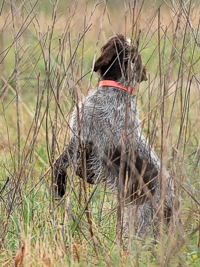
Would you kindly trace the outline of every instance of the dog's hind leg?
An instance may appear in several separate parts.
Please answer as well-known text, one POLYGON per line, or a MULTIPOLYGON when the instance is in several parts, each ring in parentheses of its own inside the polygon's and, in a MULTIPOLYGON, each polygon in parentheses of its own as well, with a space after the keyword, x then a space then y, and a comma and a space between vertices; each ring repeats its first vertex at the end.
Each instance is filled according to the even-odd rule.
POLYGON ((148 199, 147 201, 142 204, 138 205, 134 204, 129 204, 125 209, 125 218, 124 216, 125 226, 126 224, 125 231, 127 226, 129 229, 127 232, 132 233, 135 235, 142 236, 148 234, 151 228, 152 218, 152 205, 150 200, 148 199))

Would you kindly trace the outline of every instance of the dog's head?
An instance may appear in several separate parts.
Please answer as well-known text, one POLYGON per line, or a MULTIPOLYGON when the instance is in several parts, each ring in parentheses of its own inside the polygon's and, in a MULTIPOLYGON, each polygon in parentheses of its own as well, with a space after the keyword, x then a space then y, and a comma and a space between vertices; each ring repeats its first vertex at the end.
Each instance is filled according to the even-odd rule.
POLYGON ((102 79, 109 79, 124 83, 129 83, 135 85, 135 82, 141 82, 147 80, 146 73, 146 69, 142 63, 141 56, 138 52, 137 47, 133 44, 131 39, 127 38, 120 34, 119 34, 109 39, 107 43, 101 48, 101 55, 96 61, 94 65, 94 71, 99 73, 102 79))

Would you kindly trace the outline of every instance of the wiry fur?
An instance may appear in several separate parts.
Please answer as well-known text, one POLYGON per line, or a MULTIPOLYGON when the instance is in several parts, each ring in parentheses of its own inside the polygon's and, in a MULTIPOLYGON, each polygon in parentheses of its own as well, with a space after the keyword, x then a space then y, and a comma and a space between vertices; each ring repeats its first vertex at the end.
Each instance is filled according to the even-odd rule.
MULTIPOLYGON (((172 214, 174 190, 173 186, 173 182, 166 170, 161 169, 161 163, 158 157, 142 133, 135 100, 131 98, 130 92, 109 86, 95 88, 75 109, 72 115, 71 126, 73 135, 70 140, 65 150, 58 159, 54 166, 55 182, 59 196, 63 196, 65 192, 66 176, 66 170, 69 165, 73 165, 78 176, 86 179, 88 183, 97 183, 105 181, 113 191, 118 192, 119 182, 124 185, 125 210, 124 229, 127 229, 130 221, 135 221, 135 232, 142 234, 148 231, 152 219, 158 212, 160 204, 160 179, 161 175, 164 180, 165 188, 163 187, 165 195, 164 205, 165 215, 168 220, 172 214), (120 168, 124 165, 124 171, 121 176, 120 168)), ((94 67, 94 71, 98 72, 101 80, 114 80, 126 86, 135 86, 137 82, 141 82, 146 79, 146 71, 136 47, 132 44, 130 40, 121 35, 113 37, 102 47, 100 56, 95 63, 94 67)))

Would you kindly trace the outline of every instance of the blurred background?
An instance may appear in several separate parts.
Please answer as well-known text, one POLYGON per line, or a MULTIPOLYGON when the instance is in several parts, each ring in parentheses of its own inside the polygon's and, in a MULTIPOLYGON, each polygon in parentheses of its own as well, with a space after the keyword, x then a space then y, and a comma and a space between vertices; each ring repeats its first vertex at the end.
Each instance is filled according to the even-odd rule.
POLYGON ((108 1, 26 0, 1 0, 0 5, 0 159, 0 240, 1 253, 0 262, 2 266, 47 266, 200 266, 200 219, 199 200, 200 116, 200 3, 196 0, 159 0, 108 1), (117 204, 114 196, 102 184, 96 188, 88 186, 86 195, 83 189, 82 181, 76 178, 72 170, 68 191, 64 199, 55 201, 52 191, 52 164, 65 146, 70 135, 69 122, 70 114, 74 107, 88 92, 98 84, 98 76, 92 72, 93 63, 100 53, 101 46, 117 32, 132 38, 137 44, 147 71, 148 81, 140 84, 136 89, 136 99, 140 112, 141 123, 145 134, 174 179, 176 187, 176 196, 180 201, 180 215, 182 223, 181 229, 163 235, 163 242, 153 246, 151 238, 143 245, 136 239, 132 251, 126 253, 120 252, 116 244, 115 228, 116 224, 115 212, 117 204), (95 242, 91 242, 90 229, 91 225, 87 218, 85 207, 86 200, 89 204, 93 230, 95 234, 95 242))

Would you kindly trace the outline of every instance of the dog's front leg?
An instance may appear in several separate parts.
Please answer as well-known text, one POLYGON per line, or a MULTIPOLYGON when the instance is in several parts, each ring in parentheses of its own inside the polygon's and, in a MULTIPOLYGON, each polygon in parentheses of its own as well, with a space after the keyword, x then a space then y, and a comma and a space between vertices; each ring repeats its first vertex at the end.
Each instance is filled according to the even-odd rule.
POLYGON ((69 144, 66 147, 66 148, 58 158, 54 164, 54 176, 55 190, 60 197, 61 197, 65 194, 66 186, 66 178, 67 174, 66 170, 70 164, 71 162, 75 160, 77 156, 78 146, 78 138, 74 136, 70 139, 70 140, 69 144))

